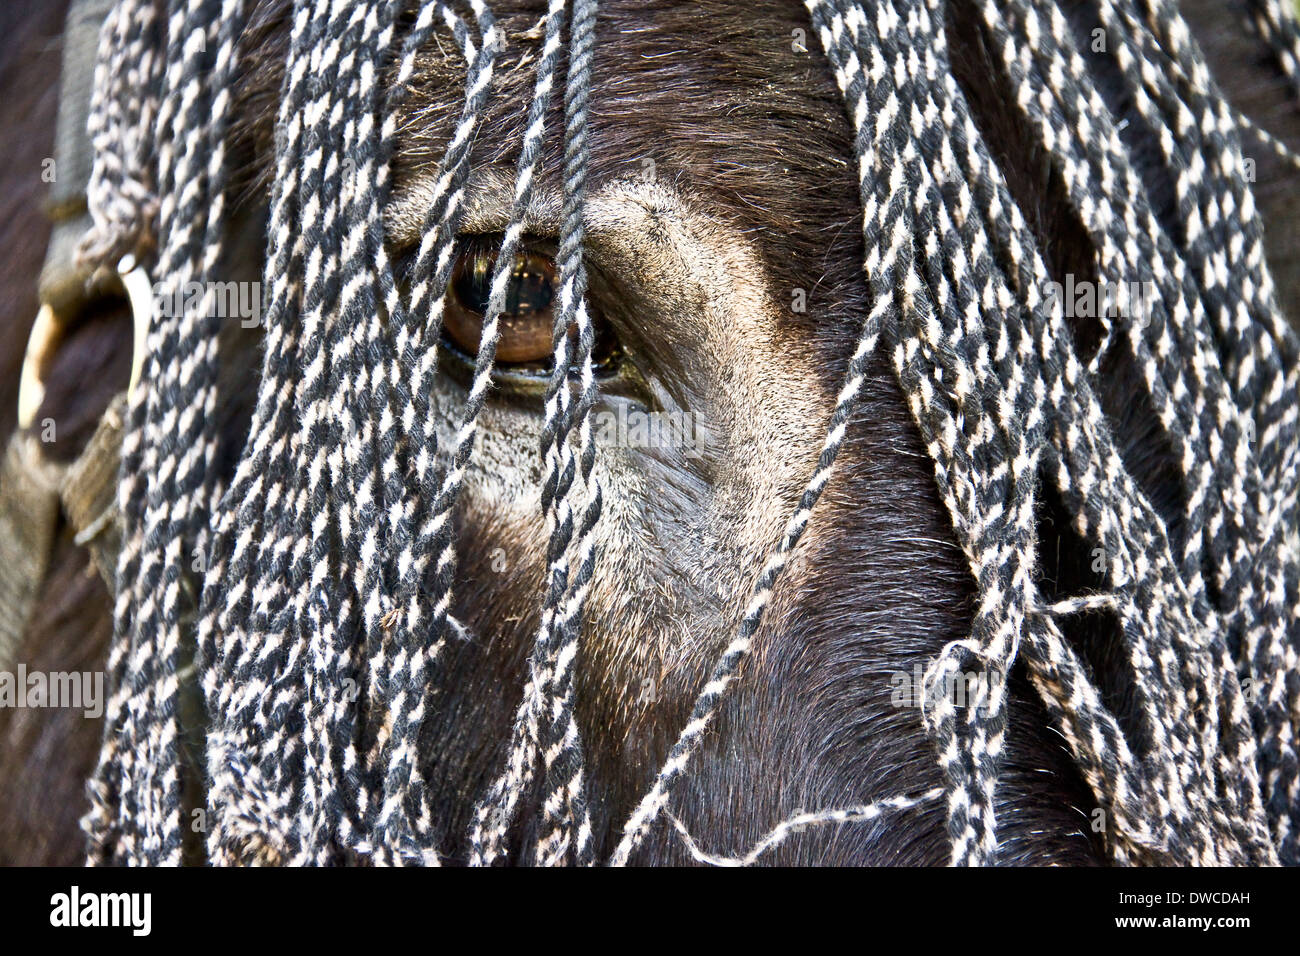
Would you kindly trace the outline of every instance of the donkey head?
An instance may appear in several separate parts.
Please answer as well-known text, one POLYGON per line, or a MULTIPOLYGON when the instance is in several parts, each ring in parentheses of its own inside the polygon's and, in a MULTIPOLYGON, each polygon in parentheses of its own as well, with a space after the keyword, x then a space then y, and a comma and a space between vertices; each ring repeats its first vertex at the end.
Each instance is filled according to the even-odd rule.
MULTIPOLYGON (((1016 479, 1034 487, 1021 520, 1032 553, 1033 613, 1053 618, 1051 638, 1005 672, 973 664, 935 695, 934 663, 967 646, 991 602, 986 566, 945 469, 924 388, 909 375, 910 349, 965 347, 918 333, 863 351, 864 324, 907 290, 879 285, 887 233, 875 229, 847 46, 840 6, 723 0, 659 11, 632 0, 601 2, 583 105, 582 314, 565 330, 555 315, 573 315, 571 258, 574 95, 556 96, 534 141, 536 86, 554 55, 542 0, 496 2, 491 90, 474 113, 463 182, 449 185, 447 159, 459 148, 476 59, 490 43, 445 21, 409 60, 385 59, 375 81, 384 96, 400 89, 377 255, 391 263, 394 289, 363 321, 393 319, 392 303, 417 302, 439 263, 430 217, 460 217, 445 247, 438 336, 371 366, 364 333, 347 330, 350 274, 302 315, 321 324, 345 399, 320 393, 302 430, 302 475, 255 457, 279 353, 275 331, 223 324, 214 468, 227 515, 239 515, 244 493, 270 500, 295 481, 367 555, 384 554, 391 577, 335 564, 330 531, 259 539, 237 517, 212 540, 177 526, 177 540, 212 550, 209 585, 249 570, 247 592, 198 609, 200 650, 237 676, 209 686, 208 787, 237 793, 231 826, 248 828, 247 858, 299 859, 253 804, 275 804, 274 786, 240 763, 240 748, 262 732, 306 763, 351 760, 329 735, 350 719, 358 754, 385 753, 388 775, 420 783, 428 841, 447 862, 483 861, 484 810, 512 772, 518 802, 494 819, 507 860, 542 859, 552 801, 567 799, 549 775, 515 765, 517 736, 537 685, 571 676, 572 717, 540 733, 539 765, 580 740, 590 856, 647 864, 742 854, 798 813, 871 806, 773 843, 766 862, 939 864, 953 858, 952 752, 935 746, 934 720, 996 704, 1000 771, 992 798, 999 862, 1079 864, 1115 856, 1113 783, 1080 752, 1077 715, 1059 703, 1083 686, 1106 714, 1098 733, 1145 758, 1161 737, 1135 673, 1134 619, 1106 597, 1118 580, 1095 546, 1107 527, 1070 485, 1071 463, 1049 456, 1016 479), (391 700, 428 677, 401 600, 404 549, 440 496, 379 515, 389 482, 434 490, 454 474, 461 484, 446 521, 457 546, 420 576, 416 603, 436 604, 445 570, 451 597, 418 719, 417 754, 395 759, 411 715, 391 700), (362 622, 371 669, 346 654, 294 671, 296 655, 321 649, 267 639, 325 619, 362 622), (692 745, 654 822, 624 860, 619 841, 690 735, 692 745), (592 406, 560 448, 552 441, 561 395, 592 406), (575 607, 582 625, 538 664, 538 633, 559 635, 575 607), (383 391, 394 414, 366 416, 353 399, 383 391), (321 727, 284 713, 317 693, 321 727), (220 714, 242 708, 255 715, 229 739, 220 714), (436 466, 410 450, 425 431, 441 454, 436 466), (375 485, 351 455, 373 441, 375 485), (465 408, 483 401, 464 461, 465 408), (226 651, 219 631, 255 623, 226 651), (368 683, 338 710, 329 694, 368 683), (538 150, 521 191, 521 151, 538 150), (1061 676, 1059 652, 1087 676, 1061 676), (497 327, 490 377, 481 358, 497 327)), ((1007 283, 1034 304, 1053 281, 1096 285, 1107 276, 1108 233, 1086 215, 1042 117, 1022 107, 1033 78, 1016 73, 1012 39, 987 4, 880 4, 882 51, 931 12, 968 125, 944 113, 955 146, 976 133, 996 166, 1013 238, 1042 250, 1035 292, 1007 283)), ((304 66, 337 72, 364 20, 322 28, 314 61, 301 44, 312 28, 287 0, 257 0, 234 47, 223 256, 209 274, 275 295, 271 250, 319 239, 319 220, 282 215, 285 136, 320 119, 309 97, 298 118, 281 111, 304 66)), ((1141 532, 1174 555, 1192 554, 1187 468, 1151 395, 1144 346, 1115 347, 1097 314, 1069 311, 1057 333, 1093 368, 1087 386, 1124 470, 1151 508, 1141 532)), ((1163 229, 1180 231, 1174 173, 1118 68, 1102 54, 1087 60, 1090 105, 1136 131, 1123 144, 1163 229)), ((304 183, 339 184, 376 157, 303 134, 299 210, 316 209, 304 183)), ((1084 50, 1098 22, 1115 29, 1111 4, 1060 3, 1062 25, 1084 50)), ((960 199, 994 177, 935 182, 933 196, 979 219, 960 199)), ((980 301, 990 328, 1022 304, 1005 298, 980 301)), ((1169 845, 1129 827, 1122 837, 1162 858, 1169 845)), ((308 256, 291 294, 312 301, 313 263, 308 256)), ((399 38, 429 25, 410 10, 394 24, 399 38)), ((1048 3, 1016 4, 1021 29, 1048 3)), ((1284 290, 1300 272, 1283 258, 1275 271, 1284 290)), ((126 615, 128 632, 158 609, 151 603, 126 615)), ((1013 276, 1018 263, 1003 249, 992 268, 1013 276)), ((977 435, 974 410, 952 428, 977 435)), ((857 49, 869 73, 874 33, 857 49)), ((562 90, 578 59, 551 79, 562 90)), ((579 31, 580 2, 562 41, 579 31)), ((899 146, 899 169, 917 159, 899 146)))

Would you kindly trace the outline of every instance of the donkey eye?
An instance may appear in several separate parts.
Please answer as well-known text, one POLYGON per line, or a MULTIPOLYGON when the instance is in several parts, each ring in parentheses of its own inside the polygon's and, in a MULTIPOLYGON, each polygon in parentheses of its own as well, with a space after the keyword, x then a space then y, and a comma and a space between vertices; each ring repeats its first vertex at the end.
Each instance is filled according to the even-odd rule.
MULTIPOLYGON (((512 260, 500 324, 493 381, 501 387, 524 391, 548 380, 553 364, 552 338, 558 295, 558 270, 552 254, 553 244, 542 238, 525 235, 512 260)), ((491 294, 491 285, 503 236, 496 234, 469 234, 460 238, 446 292, 442 320, 440 356, 446 368, 457 376, 474 367, 491 294)), ((596 378, 609 379, 625 368, 623 351, 612 327, 590 296, 600 285, 597 269, 588 272, 588 297, 584 298, 594 333, 591 357, 596 378)), ((394 258, 394 272, 405 297, 410 295, 410 272, 415 260, 415 249, 400 250, 394 258)), ((570 324, 569 337, 576 340, 576 326, 570 324)))
MULTIPOLYGON (((507 364, 525 364, 542 362, 551 357, 556 291, 556 267, 552 257, 522 248, 515 253, 500 322, 497 361, 507 364)), ((497 248, 491 237, 474 237, 462 249, 456 261, 447 294, 444 328, 447 337, 470 357, 477 353, 489 302, 492 278, 497 262, 497 248)))

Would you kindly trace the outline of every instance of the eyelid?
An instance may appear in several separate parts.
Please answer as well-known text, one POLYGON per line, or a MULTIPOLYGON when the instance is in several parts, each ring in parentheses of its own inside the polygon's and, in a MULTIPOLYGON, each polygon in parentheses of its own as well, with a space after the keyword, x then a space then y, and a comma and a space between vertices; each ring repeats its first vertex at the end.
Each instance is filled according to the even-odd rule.
MULTIPOLYGON (((473 171, 464 190, 463 214, 460 236, 501 234, 509 225, 514 193, 514 168, 487 167, 473 171)), ((426 221, 436 186, 437 176, 414 179, 391 198, 385 211, 386 234, 391 247, 402 248, 419 244, 426 230, 426 221)), ((562 208, 559 194, 549 184, 537 183, 524 217, 525 235, 551 242, 553 250, 562 219, 562 208)))

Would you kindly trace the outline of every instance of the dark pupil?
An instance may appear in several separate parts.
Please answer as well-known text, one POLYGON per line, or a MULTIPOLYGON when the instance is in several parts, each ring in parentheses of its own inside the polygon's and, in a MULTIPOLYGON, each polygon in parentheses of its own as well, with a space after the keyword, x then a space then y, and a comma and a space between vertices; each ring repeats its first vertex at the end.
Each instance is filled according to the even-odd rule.
MULTIPOLYGON (((524 317, 544 311, 550 306, 553 296, 552 282, 544 263, 535 256, 517 253, 514 258, 514 267, 507 289, 504 314, 524 317)), ((488 309, 495 255, 481 252, 472 252, 468 254, 469 263, 459 268, 453 282, 454 291, 461 304, 469 310, 485 315, 488 309)))

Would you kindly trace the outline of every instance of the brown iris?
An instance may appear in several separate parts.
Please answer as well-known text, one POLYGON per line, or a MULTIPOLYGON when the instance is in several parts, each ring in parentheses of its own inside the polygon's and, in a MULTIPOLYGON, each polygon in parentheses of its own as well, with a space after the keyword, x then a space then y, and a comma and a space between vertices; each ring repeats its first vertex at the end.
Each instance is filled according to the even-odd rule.
MULTIPOLYGON (((543 363, 553 355, 552 337, 556 288, 556 269, 552 257, 524 249, 515 253, 500 324, 497 361, 509 364, 543 363)), ((497 259, 496 245, 474 240, 462 250, 454 267, 444 317, 444 329, 450 340, 471 357, 477 353, 490 297, 492 278, 497 259)))

